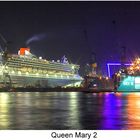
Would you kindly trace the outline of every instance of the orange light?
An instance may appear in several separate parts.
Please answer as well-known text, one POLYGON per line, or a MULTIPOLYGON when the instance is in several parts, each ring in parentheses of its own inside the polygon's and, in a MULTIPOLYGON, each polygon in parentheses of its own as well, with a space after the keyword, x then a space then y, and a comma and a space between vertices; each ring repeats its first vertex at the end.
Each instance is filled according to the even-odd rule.
POLYGON ((100 75, 99 79, 101 80, 102 78, 100 75))
POLYGON ((94 63, 90 65, 94 68, 98 67, 97 66, 97 65, 98 64, 94 63))
POLYGON ((136 63, 139 64, 139 60, 137 60, 136 63))
POLYGON ((133 70, 133 67, 131 65, 130 70, 133 70))
POLYGON ((117 76, 119 77, 120 75, 118 72, 117 76))
POLYGON ((139 66, 137 66, 136 69, 139 69, 139 66))

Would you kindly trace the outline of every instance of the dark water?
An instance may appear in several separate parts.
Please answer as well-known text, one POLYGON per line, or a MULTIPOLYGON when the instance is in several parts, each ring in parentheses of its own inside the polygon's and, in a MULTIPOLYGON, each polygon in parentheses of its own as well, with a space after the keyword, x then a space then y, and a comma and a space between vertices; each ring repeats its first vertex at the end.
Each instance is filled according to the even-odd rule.
POLYGON ((24 93, 0 93, 0 129, 5 129, 14 130, 12 129, 20 130, 18 129, 31 130, 66 129, 85 129, 104 130, 108 129, 111 130, 116 130, 140 129, 140 93, 84 93, 68 92, 66 93, 62 92, 38 93, 40 92, 24 93))

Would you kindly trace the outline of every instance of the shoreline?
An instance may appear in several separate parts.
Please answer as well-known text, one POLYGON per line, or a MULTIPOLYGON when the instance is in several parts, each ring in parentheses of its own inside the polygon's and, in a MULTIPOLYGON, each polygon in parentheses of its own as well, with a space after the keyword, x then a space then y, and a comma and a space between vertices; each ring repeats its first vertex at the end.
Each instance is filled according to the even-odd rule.
MULTIPOLYGON (((62 88, 58 87, 54 88, 32 88, 28 87, 30 88, 13 88, 9 89, 5 88, 0 88, 0 92, 77 92, 90 93, 94 93, 109 92, 128 92, 126 91, 119 91, 112 89, 89 89, 80 87, 76 87, 62 88)), ((140 92, 140 91, 130 91, 133 92, 140 92)))

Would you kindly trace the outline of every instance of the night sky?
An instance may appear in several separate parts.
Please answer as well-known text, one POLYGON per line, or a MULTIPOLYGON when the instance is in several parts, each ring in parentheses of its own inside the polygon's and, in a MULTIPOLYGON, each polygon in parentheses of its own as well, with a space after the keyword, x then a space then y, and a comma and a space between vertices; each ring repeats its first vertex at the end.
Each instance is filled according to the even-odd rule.
POLYGON ((116 62, 120 61, 121 47, 126 45, 127 51, 127 59, 128 61, 132 60, 134 56, 140 56, 140 2, 96 2, 92 1, 88 2, 65 2, 61 2, 55 1, 57 2, 0 2, 0 33, 5 37, 7 41, 10 41, 9 46, 9 52, 13 53, 17 53, 19 48, 27 46, 31 48, 31 52, 36 55, 50 60, 54 59, 55 60, 61 59, 64 54, 68 58, 70 62, 76 63, 81 65, 80 73, 83 74, 85 64, 89 62, 91 52, 95 52, 99 69, 104 73, 106 73, 106 62, 116 62))

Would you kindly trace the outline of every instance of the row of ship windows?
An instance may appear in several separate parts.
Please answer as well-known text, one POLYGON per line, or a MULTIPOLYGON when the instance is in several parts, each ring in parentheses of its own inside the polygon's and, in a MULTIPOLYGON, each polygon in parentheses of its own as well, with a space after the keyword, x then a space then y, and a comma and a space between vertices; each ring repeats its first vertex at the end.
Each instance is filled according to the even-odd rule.
POLYGON ((21 62, 25 63, 23 62, 28 63, 38 64, 36 63, 41 64, 51 64, 57 66, 55 65, 61 66, 59 65, 63 66, 62 65, 69 67, 67 66, 72 65, 74 64, 66 64, 58 62, 52 62, 45 60, 47 61, 43 60, 38 59, 40 60, 36 59, 33 60, 31 59, 22 58, 24 59, 18 58, 8 58, 8 61, 16 61, 21 63, 21 62))
POLYGON ((75 76, 76 75, 68 74, 54 74, 46 73, 48 74, 41 73, 37 72, 39 73, 28 73, 30 72, 23 73, 20 71, 16 71, 12 70, 11 72, 10 70, 10 73, 16 75, 14 74, 18 75, 16 74, 21 75, 34 76, 32 77, 37 76, 44 78, 46 78, 44 76, 50 77, 51 79, 51 77, 54 78, 55 77, 56 78, 60 77, 63 78, 64 77, 71 78, 69 77, 74 78, 75 76))
POLYGON ((39 63, 37 62, 44 64, 48 64, 50 62, 48 61, 43 61, 36 59, 35 60, 22 58, 8 58, 8 61, 16 61, 21 62, 34 63, 39 63))
POLYGON ((8 67, 10 68, 6 70, 9 71, 20 71, 24 73, 28 72, 31 73, 37 73, 37 72, 41 74, 48 74, 46 73, 51 74, 55 74, 56 73, 62 75, 60 74, 67 75, 70 74, 68 75, 72 75, 75 73, 71 72, 67 72, 61 71, 56 70, 58 71, 53 70, 49 71, 51 70, 36 69, 28 68, 18 68, 14 67, 16 68, 10 67, 12 68, 8 67))
POLYGON ((56 67, 52 66, 54 67, 48 66, 38 65, 34 65, 36 66, 30 64, 26 65, 28 64, 24 65, 26 64, 12 63, 14 64, 10 63, 7 63, 6 65, 11 67, 15 67, 20 68, 26 66, 27 67, 36 68, 49 69, 47 68, 52 69, 61 70, 70 71, 74 71, 74 70, 66 68, 58 67, 56 67))
POLYGON ((11 61, 13 62, 9 61, 5 64, 9 64, 7 65, 12 64, 10 65, 14 64, 12 65, 25 66, 29 66, 36 67, 40 67, 47 68, 45 67, 49 68, 47 67, 54 68, 58 68, 56 69, 60 68, 58 69, 72 70, 72 67, 74 66, 68 66, 70 67, 61 65, 48 64, 44 65, 40 64, 39 63, 34 65, 35 64, 27 63, 21 62, 23 63, 19 62, 21 63, 17 62, 13 61, 15 62, 11 61))
MULTIPOLYGON (((46 70, 45 68, 35 67, 18 67, 10 66, 9 64, 8 68, 10 68, 21 69, 23 71, 45 71, 43 72, 47 71, 45 72, 49 71, 53 72, 51 71, 58 71, 63 72, 65 71, 63 69, 48 69, 46 70)), ((73 71, 66 71, 65 72, 74 73, 74 71, 73 71)))

